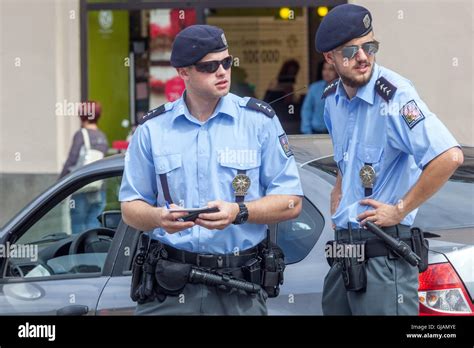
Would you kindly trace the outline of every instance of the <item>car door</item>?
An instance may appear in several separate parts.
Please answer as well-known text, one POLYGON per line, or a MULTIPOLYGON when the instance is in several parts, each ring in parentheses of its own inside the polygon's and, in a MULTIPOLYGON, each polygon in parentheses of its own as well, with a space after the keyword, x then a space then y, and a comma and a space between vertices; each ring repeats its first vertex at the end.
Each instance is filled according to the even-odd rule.
MULTIPOLYGON (((40 202, 34 207, 38 212, 2 236, 2 246, 9 251, 1 264, 0 289, 0 315, 16 314, 43 315, 94 315, 99 296, 110 276, 112 268, 123 233, 114 226, 106 225, 106 221, 113 221, 112 216, 120 216, 120 205, 118 201, 118 195, 121 179, 116 173, 108 177, 103 172, 100 180, 92 180, 87 176, 82 176, 78 182, 62 185, 40 202), (102 224, 96 216, 101 216, 102 224)), ((75 181, 74 176, 65 179, 75 181)))
POLYGON ((137 250, 139 236, 144 232, 138 231, 132 227, 120 221, 119 229, 124 229, 124 235, 122 239, 122 243, 118 246, 118 250, 111 276, 100 296, 97 308, 96 315, 133 315, 137 304, 130 299, 130 292, 132 273, 132 261, 137 250))
MULTIPOLYGON (((320 237, 325 225, 325 221, 321 213, 311 202, 307 197, 304 197, 302 211, 299 216, 291 220, 281 222, 276 225, 274 229, 275 238, 277 243, 284 251, 286 267, 284 275, 284 283, 280 288, 280 293, 278 297, 267 299, 268 315, 289 315, 320 314, 320 296, 318 286, 319 281, 314 277, 319 273, 315 271, 318 269, 319 260, 312 252, 320 237)), ((327 267, 324 263, 322 267, 327 267)))

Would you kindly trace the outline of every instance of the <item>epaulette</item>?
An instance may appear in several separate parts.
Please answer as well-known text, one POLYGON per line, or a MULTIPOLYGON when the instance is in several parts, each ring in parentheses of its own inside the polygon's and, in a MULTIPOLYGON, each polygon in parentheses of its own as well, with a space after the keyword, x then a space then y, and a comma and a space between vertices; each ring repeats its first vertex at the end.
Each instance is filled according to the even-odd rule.
POLYGON ((339 77, 328 84, 328 85, 324 90, 321 99, 323 99, 327 97, 329 95, 335 92, 337 88, 338 84, 340 80, 339 77))
POLYGON ((145 115, 138 121, 139 125, 141 125, 147 121, 162 114, 166 112, 166 109, 165 104, 162 105, 150 111, 145 115))
POLYGON ((383 77, 380 77, 380 78, 376 80, 375 87, 375 91, 387 102, 389 102, 392 97, 393 97, 397 89, 396 87, 383 77))
POLYGON ((263 101, 251 97, 248 101, 244 106, 253 110, 261 112, 270 118, 273 118, 276 114, 272 107, 267 103, 263 101))

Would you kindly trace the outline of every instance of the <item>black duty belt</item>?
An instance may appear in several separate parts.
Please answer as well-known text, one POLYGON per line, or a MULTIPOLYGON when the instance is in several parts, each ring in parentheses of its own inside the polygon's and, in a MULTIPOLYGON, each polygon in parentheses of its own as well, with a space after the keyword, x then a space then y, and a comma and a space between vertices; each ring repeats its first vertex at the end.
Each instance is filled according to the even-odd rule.
MULTIPOLYGON (((382 240, 378 239, 368 239, 365 244, 365 258, 367 259, 375 257, 384 256, 388 256, 390 257, 395 256, 391 250, 382 240)), ((413 251, 412 239, 408 238, 401 238, 400 240, 404 241, 408 245, 409 245, 413 251)))
POLYGON ((178 249, 168 245, 164 245, 165 250, 168 252, 168 260, 195 265, 199 267, 214 268, 235 268, 242 267, 247 261, 257 257, 258 250, 257 246, 243 251, 239 251, 239 254, 201 254, 178 249))
MULTIPOLYGON (((391 258, 398 258, 391 250, 382 240, 377 238, 369 239, 364 241, 364 259, 367 259, 382 256, 387 256, 391 258)), ((330 241, 326 244, 330 245, 335 243, 340 245, 343 244, 352 244, 345 240, 341 240, 339 241, 330 241)), ((399 240, 403 241, 413 249, 413 242, 411 238, 403 238, 399 240)), ((355 244, 362 243, 358 241, 354 241, 355 244)), ((339 257, 335 257, 336 260, 339 257)))
MULTIPOLYGON (((395 238, 403 239, 407 239, 411 238, 410 226, 400 224, 395 226, 383 227, 383 231, 395 238)), ((357 241, 370 239, 377 238, 373 233, 366 229, 360 228, 353 228, 351 233, 352 237, 352 240, 357 241)), ((348 229, 339 229, 335 231, 335 239, 338 241, 344 240, 348 241, 350 239, 348 229)))

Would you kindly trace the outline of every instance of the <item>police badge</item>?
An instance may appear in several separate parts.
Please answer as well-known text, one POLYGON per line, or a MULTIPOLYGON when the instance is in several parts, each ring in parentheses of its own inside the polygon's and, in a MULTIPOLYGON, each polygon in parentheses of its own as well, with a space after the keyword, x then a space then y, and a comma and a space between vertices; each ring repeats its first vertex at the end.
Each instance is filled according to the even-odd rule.
POLYGON ((245 196, 251 184, 251 180, 250 179, 247 175, 243 174, 237 174, 234 178, 232 182, 232 187, 235 193, 235 196, 245 196))

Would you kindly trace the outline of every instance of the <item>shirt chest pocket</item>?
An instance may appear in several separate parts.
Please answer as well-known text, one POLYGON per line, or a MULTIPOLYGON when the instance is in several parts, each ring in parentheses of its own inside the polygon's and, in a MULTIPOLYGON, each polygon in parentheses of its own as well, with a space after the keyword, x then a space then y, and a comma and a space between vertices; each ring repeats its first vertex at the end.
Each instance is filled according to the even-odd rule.
POLYGON ((157 176, 157 184, 161 192, 165 191, 164 190, 163 185, 166 180, 172 198, 176 197, 176 193, 183 187, 182 182, 183 184, 182 158, 181 154, 171 154, 169 155, 154 155, 155 168, 155 172, 157 176))
POLYGON ((374 169, 377 176, 380 172, 382 159, 383 150, 382 146, 371 145, 361 144, 359 143, 357 147, 356 153, 359 163, 360 168, 366 164, 371 165, 374 169))
POLYGON ((245 200, 255 199, 260 197, 260 184, 259 180, 260 176, 261 156, 260 150, 253 153, 253 155, 242 160, 226 161, 224 157, 219 160, 219 179, 220 177, 221 188, 227 197, 235 198, 235 189, 240 189, 246 192, 245 200), (247 189, 245 182, 250 184, 247 189), (239 175, 243 175, 244 176, 236 177, 239 175))

